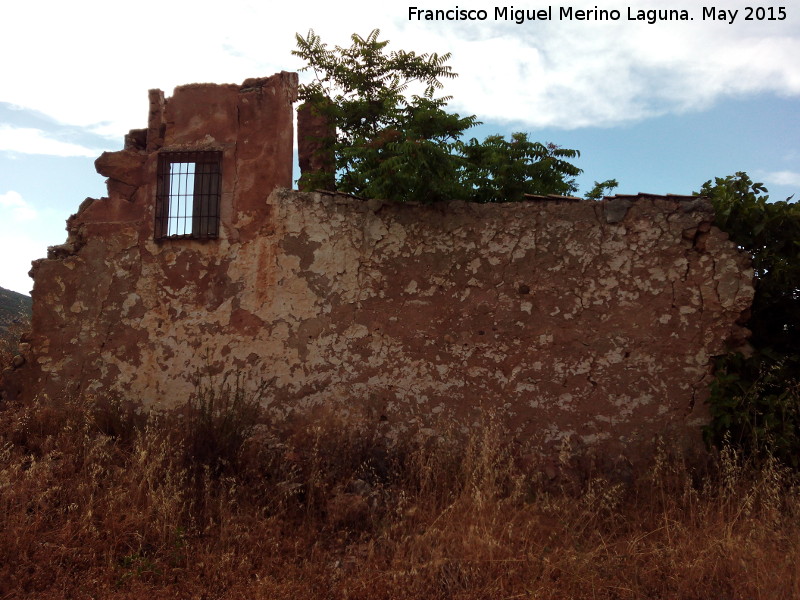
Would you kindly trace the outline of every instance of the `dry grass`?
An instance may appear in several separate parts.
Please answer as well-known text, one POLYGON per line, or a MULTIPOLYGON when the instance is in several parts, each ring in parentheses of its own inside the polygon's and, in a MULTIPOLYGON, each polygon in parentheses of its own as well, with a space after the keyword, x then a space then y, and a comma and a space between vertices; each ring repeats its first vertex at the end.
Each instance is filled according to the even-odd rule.
POLYGON ((793 475, 769 462, 757 468, 743 464, 733 452, 726 452, 702 475, 658 450, 650 471, 623 485, 589 474, 559 482, 547 479, 517 446, 503 443, 502 431, 490 421, 467 440, 456 436, 419 443, 412 438, 388 443, 374 427, 328 419, 324 428, 294 422, 282 430, 270 425, 233 387, 227 399, 219 395, 195 401, 176 414, 142 415, 134 406, 83 399, 60 403, 3 406, 0 412, 0 598, 288 598, 635 599, 775 599, 800 597, 800 495, 793 475))
POLYGON ((10 366, 12 359, 19 351, 18 347, 21 338, 29 333, 30 329, 30 319, 26 317, 19 317, 18 319, 9 323, 0 322, 0 370, 10 366))

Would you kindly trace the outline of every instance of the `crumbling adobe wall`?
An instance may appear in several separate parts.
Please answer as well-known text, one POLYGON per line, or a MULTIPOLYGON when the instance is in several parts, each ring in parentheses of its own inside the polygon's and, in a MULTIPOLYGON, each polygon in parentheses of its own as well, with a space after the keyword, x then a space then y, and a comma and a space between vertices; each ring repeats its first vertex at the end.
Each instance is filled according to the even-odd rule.
MULTIPOLYGON (((24 366, 4 375, 0 388, 6 397, 42 395, 53 397, 85 391, 113 391, 123 384, 122 371, 151 362, 148 348, 163 329, 152 322, 173 321, 202 306, 212 307, 223 303, 236 291, 221 285, 220 265, 231 261, 221 254, 239 239, 258 236, 267 217, 266 200, 273 188, 291 186, 293 157, 293 105, 297 97, 297 73, 282 72, 271 77, 249 79, 240 85, 193 84, 178 87, 169 99, 159 90, 150 90, 148 128, 130 131, 122 151, 103 153, 95 163, 98 172, 107 178, 108 198, 86 199, 67 221, 67 243, 48 248, 48 258, 35 261, 30 275, 34 278, 32 332, 21 346, 24 366), (210 150, 222 152, 221 214, 218 240, 154 240, 156 177, 159 151, 210 150), (188 279, 198 296, 193 303, 178 307, 188 279)), ((177 366, 169 361, 154 368, 170 379, 177 366)), ((141 398, 156 400, 152 394, 141 398)))
POLYGON ((262 155, 278 152, 258 122, 262 117, 283 122, 279 134, 291 140, 291 119, 284 112, 294 98, 291 78, 285 73, 252 86, 180 87, 162 109, 158 93, 148 132, 132 132, 127 150, 99 158, 98 169, 109 177, 110 198, 85 203, 69 223, 70 239, 35 266, 33 333, 21 368, 6 376, 6 394, 114 393, 149 404, 176 405, 193 393, 198 374, 238 373, 252 389, 268 381, 262 402, 280 414, 322 406, 371 415, 397 429, 476 420, 482 410, 493 408, 515 433, 553 444, 568 436, 588 445, 620 447, 664 433, 676 440, 698 441, 713 356, 744 343, 747 332, 740 325, 753 298, 752 273, 747 260, 712 222, 712 212, 705 200, 674 196, 615 197, 598 202, 540 196, 521 203, 477 205, 455 201, 438 205, 391 204, 332 194, 271 190, 291 176, 262 155), (223 217, 219 240, 153 240, 155 157, 159 147, 223 147, 223 217), (188 111, 213 90, 217 109, 190 116, 188 111), (254 106, 270 106, 252 118, 254 106))

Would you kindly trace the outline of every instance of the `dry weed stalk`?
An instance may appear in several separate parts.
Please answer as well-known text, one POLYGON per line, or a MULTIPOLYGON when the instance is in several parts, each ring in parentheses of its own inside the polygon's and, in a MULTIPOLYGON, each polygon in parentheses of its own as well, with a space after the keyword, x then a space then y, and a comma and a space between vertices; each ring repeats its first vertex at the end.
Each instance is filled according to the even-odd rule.
MULTIPOLYGON (((800 498, 795 475, 771 460, 755 467, 727 449, 701 469, 656 445, 652 467, 624 484, 596 471, 563 481, 546 476, 526 445, 511 441, 492 414, 469 435, 454 431, 435 437, 409 436, 390 438, 369 418, 294 418, 279 426, 245 403, 214 397, 221 412, 190 403, 179 413, 146 414, 125 403, 85 398, 2 407, 0 414, 0 598, 104 597, 313 598, 799 598, 800 498)), ((581 464, 566 445, 561 459, 564 466, 581 464)))

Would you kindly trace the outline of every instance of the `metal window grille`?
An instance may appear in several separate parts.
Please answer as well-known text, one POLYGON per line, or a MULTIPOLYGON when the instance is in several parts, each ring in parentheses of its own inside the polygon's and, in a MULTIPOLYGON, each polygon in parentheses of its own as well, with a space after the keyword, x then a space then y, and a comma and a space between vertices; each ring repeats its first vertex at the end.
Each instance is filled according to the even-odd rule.
POLYGON ((157 181, 155 235, 156 239, 171 238, 189 238, 193 239, 214 238, 218 237, 220 208, 222 151, 188 151, 186 152, 164 152, 159 155, 157 181))

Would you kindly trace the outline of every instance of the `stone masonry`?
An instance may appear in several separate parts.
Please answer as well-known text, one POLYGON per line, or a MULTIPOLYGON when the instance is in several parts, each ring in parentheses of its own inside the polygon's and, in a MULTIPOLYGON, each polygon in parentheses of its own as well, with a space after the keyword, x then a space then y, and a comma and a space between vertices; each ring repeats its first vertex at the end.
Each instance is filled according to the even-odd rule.
POLYGON ((397 429, 475 422, 489 408, 519 436, 532 436, 551 446, 567 436, 588 446, 622 448, 663 435, 694 445, 708 412, 704 406, 713 357, 747 342, 742 325, 754 294, 749 261, 712 222, 713 214, 706 200, 684 196, 618 196, 598 202, 558 197, 532 197, 521 203, 471 204, 457 201, 436 205, 394 204, 323 192, 292 192, 292 104, 296 98, 296 74, 282 73, 236 86, 203 84, 178 87, 171 98, 151 91, 149 127, 129 133, 124 151, 103 154, 95 164, 108 179, 109 198, 85 201, 68 222, 68 240, 33 265, 33 333, 23 346, 23 365, 2 375, 5 397, 114 394, 149 405, 174 406, 191 396, 199 377, 237 373, 252 390, 267 382, 262 402, 278 415, 321 408, 375 417, 397 429), (220 232, 216 239, 154 238, 156 164, 159 153, 178 149, 223 151, 220 232))

